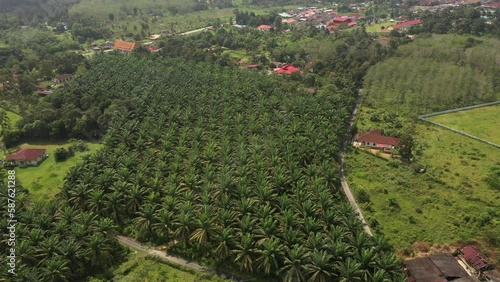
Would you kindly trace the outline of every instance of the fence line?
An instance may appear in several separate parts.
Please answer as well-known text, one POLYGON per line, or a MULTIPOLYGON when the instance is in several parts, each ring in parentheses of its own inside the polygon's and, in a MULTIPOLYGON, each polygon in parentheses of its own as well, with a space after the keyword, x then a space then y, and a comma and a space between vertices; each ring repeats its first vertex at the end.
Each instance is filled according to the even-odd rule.
POLYGON ((489 106, 497 104, 500 104, 500 101, 495 101, 493 102, 485 103, 476 105, 459 108, 452 109, 448 110, 431 113, 418 116, 419 119, 422 119, 428 117, 439 115, 443 114, 456 112, 460 111, 473 109, 482 107, 489 106))
POLYGON ((498 104, 500 104, 500 101, 496 101, 494 102, 486 103, 477 105, 459 108, 443 111, 427 114, 418 116, 418 119, 447 129, 474 139, 487 144, 491 145, 495 147, 500 148, 500 145, 470 134, 453 128, 437 122, 427 119, 427 117, 429 117, 443 114, 456 112, 460 111, 473 109, 498 104))

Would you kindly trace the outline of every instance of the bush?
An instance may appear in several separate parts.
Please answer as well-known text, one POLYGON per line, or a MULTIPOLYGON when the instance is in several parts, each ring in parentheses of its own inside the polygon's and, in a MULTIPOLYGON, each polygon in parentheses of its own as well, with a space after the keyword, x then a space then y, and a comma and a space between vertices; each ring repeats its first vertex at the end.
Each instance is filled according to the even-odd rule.
POLYGON ((70 140, 71 144, 70 143, 69 150, 70 150, 74 152, 84 152, 89 150, 88 145, 88 144, 81 140, 75 140, 74 139, 70 140))
POLYGON ((409 216, 409 222, 412 224, 416 224, 416 220, 413 216, 409 216))
POLYGON ((66 160, 74 155, 74 151, 71 148, 68 150, 62 147, 61 148, 57 148, 54 153, 55 161, 57 162, 61 162, 66 160))
POLYGON ((357 197, 359 202, 362 203, 369 203, 370 201, 370 197, 368 193, 363 189, 359 189, 359 191, 357 193, 357 197))

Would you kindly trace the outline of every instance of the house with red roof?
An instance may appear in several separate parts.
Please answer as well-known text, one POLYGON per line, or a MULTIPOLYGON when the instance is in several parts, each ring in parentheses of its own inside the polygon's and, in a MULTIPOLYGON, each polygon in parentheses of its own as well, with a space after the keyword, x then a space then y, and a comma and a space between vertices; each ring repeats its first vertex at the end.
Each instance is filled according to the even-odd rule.
POLYGON ((160 49, 154 46, 150 45, 148 46, 147 47, 148 51, 152 53, 159 52, 160 50, 160 49))
POLYGON ((120 52, 126 55, 130 54, 137 46, 138 45, 134 42, 129 42, 120 40, 116 40, 113 47, 113 50, 120 52))
POLYGON ((278 68, 273 69, 273 71, 279 74, 287 74, 289 75, 294 72, 301 72, 301 69, 292 65, 285 65, 285 66, 278 68))
POLYGON ((493 3, 484 4, 483 7, 485 8, 490 8, 494 9, 496 8, 500 8, 500 2, 495 2, 493 3))
POLYGON ((415 20, 413 20, 400 23, 392 26, 392 29, 397 29, 404 30, 416 25, 420 24, 423 22, 419 19, 415 20))
POLYGON ((264 30, 268 31, 272 29, 273 29, 273 27, 269 25, 261 25, 256 28, 259 30, 264 30))
POLYGON ((473 267, 476 271, 479 271, 486 270, 489 266, 486 258, 481 252, 478 248, 472 245, 469 245, 462 248, 461 253, 462 256, 469 265, 473 267))
POLYGON ((46 149, 18 149, 17 153, 11 154, 6 156, 6 160, 10 165, 23 167, 30 166, 37 166, 45 160, 48 156, 46 153, 46 149))
POLYGON ((367 132, 360 133, 355 136, 353 144, 356 147, 366 147, 378 149, 382 150, 386 152, 392 152, 395 146, 399 144, 400 140, 399 138, 388 136, 383 136, 381 130, 374 129, 367 132))
POLYGON ((334 17, 333 19, 333 23, 345 23, 347 24, 353 21, 352 20, 350 17, 345 16, 341 16, 339 17, 334 17))
POLYGON ((336 25, 332 25, 334 24, 330 25, 326 28, 329 30, 333 30, 338 29, 338 26, 336 25))

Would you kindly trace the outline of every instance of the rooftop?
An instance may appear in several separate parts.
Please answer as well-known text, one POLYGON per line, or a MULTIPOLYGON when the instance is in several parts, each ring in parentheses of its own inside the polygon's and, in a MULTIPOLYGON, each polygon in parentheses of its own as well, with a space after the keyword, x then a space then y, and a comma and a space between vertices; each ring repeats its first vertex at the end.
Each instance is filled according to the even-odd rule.
POLYGON ((5 156, 8 161, 16 161, 14 160, 25 161, 36 160, 46 152, 46 149, 21 149, 16 152, 16 153, 5 156))
POLYGON ((399 143, 400 139, 395 137, 385 136, 383 136, 381 130, 371 130, 368 132, 360 133, 356 135, 355 140, 359 142, 367 142, 379 144, 383 144, 388 145, 395 146, 399 143))
POLYGON ((125 52, 130 52, 134 50, 136 46, 136 43, 134 42, 128 42, 120 40, 116 40, 114 44, 114 45, 113 49, 118 50, 127 51, 125 52))

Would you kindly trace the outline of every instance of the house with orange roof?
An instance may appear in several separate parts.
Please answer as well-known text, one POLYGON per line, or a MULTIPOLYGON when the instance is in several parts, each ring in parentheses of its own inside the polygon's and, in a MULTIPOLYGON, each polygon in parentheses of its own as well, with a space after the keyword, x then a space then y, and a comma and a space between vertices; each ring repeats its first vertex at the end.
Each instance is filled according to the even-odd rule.
POLYGON ((120 52, 126 55, 130 54, 137 46, 138 45, 134 42, 129 42, 120 40, 116 40, 113 47, 113 50, 120 52))

